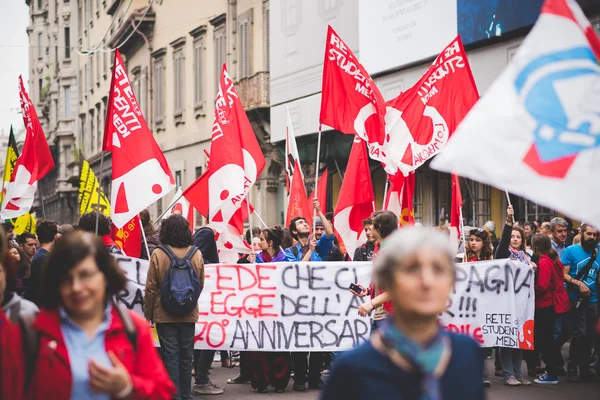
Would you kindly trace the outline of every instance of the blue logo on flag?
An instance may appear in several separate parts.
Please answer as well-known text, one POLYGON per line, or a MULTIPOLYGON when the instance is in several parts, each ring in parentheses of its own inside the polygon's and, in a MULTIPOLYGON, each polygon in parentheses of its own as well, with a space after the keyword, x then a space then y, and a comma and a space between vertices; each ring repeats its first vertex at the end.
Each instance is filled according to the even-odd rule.
POLYGON ((549 162, 576 155, 583 150, 600 147, 600 68, 596 59, 589 47, 579 47, 545 55, 533 60, 522 69, 515 80, 515 86, 527 111, 538 123, 534 131, 534 145, 542 162, 549 162))

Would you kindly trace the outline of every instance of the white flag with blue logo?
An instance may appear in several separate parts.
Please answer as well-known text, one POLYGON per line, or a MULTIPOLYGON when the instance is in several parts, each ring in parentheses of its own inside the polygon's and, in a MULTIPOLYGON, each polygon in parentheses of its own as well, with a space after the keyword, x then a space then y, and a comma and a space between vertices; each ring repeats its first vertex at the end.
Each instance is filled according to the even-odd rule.
POLYGON ((467 115, 450 139, 444 151, 433 160, 432 167, 437 170, 455 173, 511 192, 600 227, 600 68, 598 64, 600 57, 600 41, 575 0, 545 0, 539 19, 505 70, 467 115))

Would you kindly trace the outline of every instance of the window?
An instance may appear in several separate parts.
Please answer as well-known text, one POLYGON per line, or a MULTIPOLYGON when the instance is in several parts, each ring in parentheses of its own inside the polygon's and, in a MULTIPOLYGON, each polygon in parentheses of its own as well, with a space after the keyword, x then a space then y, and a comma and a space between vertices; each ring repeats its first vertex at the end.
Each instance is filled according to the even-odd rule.
POLYGON ((37 2, 38 10, 43 10, 44 6, 44 0, 38 0, 37 2))
POLYGON ((103 52, 103 71, 104 77, 106 80, 107 76, 108 62, 109 52, 103 52))
POLYGON ((239 79, 247 78, 251 76, 251 50, 252 28, 252 8, 240 16, 239 21, 239 79))
POLYGON ((424 195, 423 190, 424 183, 423 174, 415 173, 415 183, 414 192, 413 205, 414 219, 416 223, 423 223, 423 199, 424 195))
POLYGON ((194 41, 194 58, 193 62, 194 66, 194 102, 196 107, 202 107, 204 99, 204 57, 203 53, 204 49, 204 44, 203 42, 204 38, 199 38, 194 41))
POLYGON ((41 79, 38 79, 38 99, 40 103, 42 102, 43 98, 43 79, 39 78, 41 79))
POLYGON ((179 49, 174 53, 173 58, 173 66, 174 88, 174 111, 176 115, 180 115, 183 113, 184 105, 184 65, 183 50, 179 49))
POLYGON ((467 224, 471 224, 473 226, 483 226, 491 217, 491 209, 490 205, 491 195, 491 190, 490 186, 477 182, 469 180, 465 180, 468 196, 467 201, 464 202, 463 211, 467 224))
POLYGON ((81 4, 83 0, 78 0, 78 36, 80 37, 82 36, 83 18, 82 4, 81 4))
POLYGON ((297 21, 297 4, 296 4, 298 0, 285 0, 285 26, 287 27, 291 27, 295 25, 296 25, 297 21))
POLYGON ((90 148, 91 152, 95 153, 95 148, 96 136, 95 124, 94 115, 94 111, 93 109, 89 111, 90 123, 90 134, 91 132, 90 148))
POLYGON ((176 171, 175 172, 175 180, 176 188, 181 188, 182 186, 182 171, 178 170, 176 171))
POLYGON ((270 68, 270 12, 269 3, 264 3, 265 8, 264 11, 264 19, 263 24, 264 30, 263 34, 264 46, 264 70, 269 72, 270 68))
POLYGON ((90 70, 90 88, 92 91, 93 93, 94 81, 94 55, 96 54, 90 54, 89 57, 88 61, 90 70))
POLYGON ((215 79, 217 91, 218 91, 219 83, 223 65, 226 61, 226 41, 225 26, 223 25, 216 29, 214 34, 215 54, 215 79))
POLYGON ((70 43, 70 27, 65 27, 64 30, 64 38, 65 54, 65 58, 68 59, 69 59, 71 54, 70 43))
POLYGON ((163 128, 162 124, 164 120, 164 102, 165 98, 164 93, 164 56, 167 50, 163 48, 153 53, 154 60, 153 63, 153 81, 154 105, 153 103, 156 126, 156 130, 159 130, 163 128))
POLYGON ((78 92, 80 101, 80 103, 82 98, 83 100, 83 87, 84 85, 82 79, 82 72, 80 69, 78 72, 78 92))
POLYGON ((38 59, 40 59, 43 57, 44 47, 43 37, 43 33, 38 33, 38 59))
POLYGON ((102 126, 102 122, 101 103, 96 104, 96 124, 97 134, 96 136, 97 140, 96 147, 98 151, 100 150, 102 143, 103 135, 102 126))
POLYGON ((132 71, 133 78, 132 85, 137 102, 141 112, 144 116, 146 113, 146 74, 142 74, 140 67, 135 67, 132 71))
POLYGON ((97 54, 96 59, 96 64, 97 62, 96 69, 96 83, 98 87, 100 86, 101 74, 101 58, 104 56, 100 54, 97 54))
POLYGON ((58 100, 54 100, 53 102, 54 116, 54 121, 57 126, 58 124, 59 119, 58 106, 58 100))
POLYGON ((71 115, 71 99, 70 86, 65 86, 64 89, 64 107, 65 105, 64 115, 65 119, 70 119, 71 115))
POLYGON ((93 2, 95 0, 87 0, 89 16, 88 17, 88 22, 91 28, 92 26, 93 28, 93 15, 94 11, 93 2))
MULTIPOLYGON (((203 168, 201 166, 195 168, 195 173, 196 179, 200 177, 201 176, 203 172, 203 168)), ((195 223, 198 224, 201 220, 202 222, 202 216, 198 210, 195 210, 195 223)))
MULTIPOLYGON (((85 86, 84 95, 87 96, 89 91, 89 66, 87 62, 85 65, 85 86)), ((89 60, 88 61, 89 63, 89 60)))

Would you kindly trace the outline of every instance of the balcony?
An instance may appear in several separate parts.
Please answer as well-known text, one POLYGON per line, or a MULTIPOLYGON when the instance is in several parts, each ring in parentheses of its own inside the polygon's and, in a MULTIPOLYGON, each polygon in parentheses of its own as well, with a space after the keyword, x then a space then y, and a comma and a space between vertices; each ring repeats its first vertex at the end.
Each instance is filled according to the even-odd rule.
POLYGON ((251 77, 242 79, 235 83, 236 88, 242 102, 242 103, 247 111, 259 108, 266 108, 270 107, 270 99, 269 95, 270 91, 269 86, 269 72, 259 72, 251 77))

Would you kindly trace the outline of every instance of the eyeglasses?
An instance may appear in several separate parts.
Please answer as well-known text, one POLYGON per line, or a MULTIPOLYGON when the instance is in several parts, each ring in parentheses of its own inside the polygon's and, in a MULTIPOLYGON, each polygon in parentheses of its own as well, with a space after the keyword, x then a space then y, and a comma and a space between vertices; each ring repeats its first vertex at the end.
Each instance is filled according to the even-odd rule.
POLYGON ((67 275, 61 283, 61 286, 72 287, 76 278, 81 284, 85 285, 89 284, 94 277, 101 271, 97 269, 93 271, 88 270, 84 270, 72 275, 67 275))

